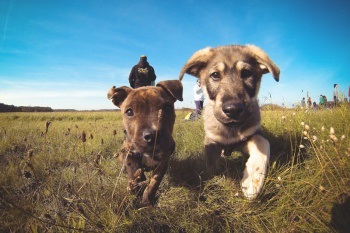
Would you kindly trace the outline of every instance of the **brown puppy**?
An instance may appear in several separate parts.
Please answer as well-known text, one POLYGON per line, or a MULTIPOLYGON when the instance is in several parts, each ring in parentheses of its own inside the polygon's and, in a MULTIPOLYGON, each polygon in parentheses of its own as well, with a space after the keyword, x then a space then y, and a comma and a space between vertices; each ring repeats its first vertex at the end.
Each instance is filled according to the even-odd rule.
POLYGON ((122 162, 129 179, 128 190, 141 198, 140 206, 145 206, 154 205, 156 192, 167 169, 169 159, 175 148, 175 143, 172 137, 173 128, 175 120, 174 102, 178 100, 182 101, 182 95, 183 89, 182 84, 179 80, 161 81, 155 86, 143 87, 136 89, 123 86, 118 88, 112 87, 107 94, 108 99, 111 99, 114 104, 120 108, 123 115, 123 122, 125 129, 125 138, 122 150, 119 157, 122 162), (152 170, 150 180, 146 182, 146 177, 143 171, 149 171, 152 170))
POLYGON ((260 113, 257 98, 262 76, 264 74, 270 72, 277 82, 279 79, 280 70, 267 55, 264 51, 257 47, 252 45, 241 46, 237 45, 232 45, 213 48, 207 48, 197 51, 187 62, 182 69, 180 76, 181 81, 185 73, 195 76, 201 80, 203 90, 206 96, 206 104, 203 115, 205 131, 205 152, 209 174, 212 174, 216 167, 216 163, 222 152, 226 155, 230 155, 233 150, 242 145, 243 151, 249 154, 249 158, 246 165, 241 183, 242 191, 247 198, 252 199, 256 197, 260 192, 267 172, 267 168, 270 155, 270 149, 269 142, 261 135, 260 128, 260 113))

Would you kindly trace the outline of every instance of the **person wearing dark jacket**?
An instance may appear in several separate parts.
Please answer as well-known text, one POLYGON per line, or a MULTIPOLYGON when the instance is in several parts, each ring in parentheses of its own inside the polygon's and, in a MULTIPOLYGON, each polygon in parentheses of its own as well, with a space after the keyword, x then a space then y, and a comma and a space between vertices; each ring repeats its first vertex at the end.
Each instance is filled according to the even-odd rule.
POLYGON ((155 81, 156 77, 154 69, 147 61, 147 57, 145 55, 141 55, 139 63, 134 66, 131 70, 129 77, 129 82, 131 87, 134 88, 138 88, 144 86, 149 86, 155 81))

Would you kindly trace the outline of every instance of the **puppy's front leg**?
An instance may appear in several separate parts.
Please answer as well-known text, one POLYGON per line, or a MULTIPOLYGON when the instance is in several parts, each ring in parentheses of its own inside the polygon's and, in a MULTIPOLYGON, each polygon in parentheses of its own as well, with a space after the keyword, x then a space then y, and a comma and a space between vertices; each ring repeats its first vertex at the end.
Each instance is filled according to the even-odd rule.
POLYGON ((170 156, 163 156, 167 158, 162 159, 161 163, 152 171, 151 177, 148 185, 144 191, 142 198, 141 205, 143 206, 147 206, 154 205, 156 193, 165 174, 168 166, 168 161, 170 156))
POLYGON ((133 155, 133 154, 129 152, 129 149, 127 149, 123 148, 119 154, 119 157, 124 166, 124 170, 127 174, 129 180, 127 190, 133 194, 140 196, 142 195, 144 187, 145 187, 144 181, 146 180, 146 177, 142 168, 141 167, 141 160, 133 155))
POLYGON ((243 174, 243 178, 241 184, 242 190, 245 196, 249 199, 254 199, 260 192, 262 188, 267 171, 268 164, 270 155, 270 147, 269 143, 266 139, 259 135, 254 135, 246 144, 243 151, 249 154, 249 158, 246 164, 246 167, 243 174))
POLYGON ((218 160, 220 157, 222 150, 223 149, 221 145, 207 138, 205 140, 205 149, 206 163, 206 167, 207 173, 209 177, 207 178, 209 178, 214 175, 217 170, 218 164, 218 160))

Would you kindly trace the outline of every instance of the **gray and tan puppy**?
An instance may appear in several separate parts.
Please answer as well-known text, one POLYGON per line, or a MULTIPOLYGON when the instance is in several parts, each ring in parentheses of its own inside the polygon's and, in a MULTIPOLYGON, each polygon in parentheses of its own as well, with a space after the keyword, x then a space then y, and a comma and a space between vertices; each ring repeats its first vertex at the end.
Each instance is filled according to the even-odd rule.
POLYGON ((206 96, 206 102, 203 115, 205 132, 205 152, 208 172, 212 174, 216 167, 217 160, 223 151, 225 155, 230 155, 233 150, 242 145, 245 153, 249 154, 249 158, 246 165, 241 183, 242 191, 247 198, 252 199, 256 197, 261 191, 266 174, 270 155, 270 147, 269 143, 262 135, 260 131, 260 113, 257 98, 262 76, 264 74, 270 72, 277 82, 279 79, 280 70, 273 62, 264 51, 257 47, 252 45, 241 46, 237 45, 232 45, 213 48, 205 48, 194 53, 181 70, 180 77, 181 81, 185 73, 195 76, 201 80, 203 90, 206 96))
POLYGON ((120 107, 123 117, 123 124, 125 128, 125 138, 121 152, 119 157, 123 164, 129 179, 128 191, 141 197, 140 205, 145 206, 154 205, 156 193, 167 169, 169 159, 175 148, 175 144, 172 135, 175 117, 174 103, 178 100, 182 101, 182 97, 183 89, 181 81, 177 80, 161 81, 155 86, 151 86, 134 89, 125 86, 117 88, 113 86, 109 91, 107 96, 116 106, 120 107), (150 178, 147 182, 144 172, 152 170, 150 178))

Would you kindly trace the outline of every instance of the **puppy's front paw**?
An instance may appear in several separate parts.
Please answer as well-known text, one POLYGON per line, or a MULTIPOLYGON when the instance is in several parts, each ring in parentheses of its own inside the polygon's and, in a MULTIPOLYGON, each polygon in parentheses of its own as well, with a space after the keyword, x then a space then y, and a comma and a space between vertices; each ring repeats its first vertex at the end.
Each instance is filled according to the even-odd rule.
POLYGON ((142 196, 145 189, 147 185, 147 183, 146 181, 138 182, 134 180, 131 181, 130 180, 127 188, 127 189, 130 193, 135 195, 138 196, 142 196))
POLYGON ((244 170, 244 175, 242 180, 241 183, 242 190, 245 196, 250 200, 251 200, 257 197, 261 190, 264 182, 265 176, 265 174, 264 173, 254 172, 251 174, 248 173, 246 168, 245 172, 244 170))
POLYGON ((243 178, 241 182, 242 191, 246 197, 250 200, 256 198, 261 191, 267 171, 268 161, 269 163, 270 152, 269 141, 258 135, 253 137, 250 141, 249 140, 245 149, 250 156, 246 164, 246 167, 243 174, 243 178))

